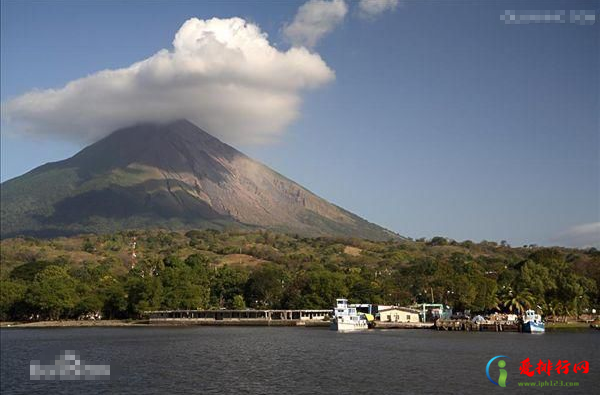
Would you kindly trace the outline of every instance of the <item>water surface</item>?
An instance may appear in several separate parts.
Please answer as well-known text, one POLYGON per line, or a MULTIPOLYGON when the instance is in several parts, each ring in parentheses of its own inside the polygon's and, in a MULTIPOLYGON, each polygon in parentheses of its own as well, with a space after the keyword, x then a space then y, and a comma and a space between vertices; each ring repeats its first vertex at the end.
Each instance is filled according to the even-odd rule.
MULTIPOLYGON (((3 394, 95 393, 152 394, 190 393, 215 394, 306 394, 327 393, 379 394, 472 393, 502 392, 535 393, 592 394, 600 387, 600 331, 570 332, 555 332, 546 334, 442 332, 427 330, 373 330, 366 333, 343 334, 319 328, 218 327, 126 328, 75 328, 1 329, 1 389, 3 394), (29 360, 48 361, 63 350, 77 350, 83 360, 90 364, 111 364, 110 381, 29 381, 29 360), (571 362, 589 361, 591 373, 538 375, 529 378, 519 374, 519 364, 528 357, 535 367, 540 359, 556 363, 559 359, 571 362), (497 387, 486 378, 485 369, 488 360, 497 355, 507 355, 508 389, 497 387), (517 381, 536 381, 541 380, 578 381, 578 388, 517 388, 517 381)), ((498 366, 490 370, 494 379, 498 378, 498 366)))

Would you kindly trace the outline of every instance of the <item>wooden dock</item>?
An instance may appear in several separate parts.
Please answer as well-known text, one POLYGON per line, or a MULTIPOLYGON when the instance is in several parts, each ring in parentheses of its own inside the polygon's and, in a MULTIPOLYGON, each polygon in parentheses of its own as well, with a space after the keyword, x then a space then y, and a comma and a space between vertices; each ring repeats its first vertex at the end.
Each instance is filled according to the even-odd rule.
POLYGON ((171 319, 155 319, 149 320, 148 324, 151 326, 219 326, 223 327, 230 326, 255 326, 292 327, 296 326, 301 327, 327 327, 331 326, 329 321, 310 320, 312 321, 292 319, 284 320, 254 319, 226 319, 222 320, 204 319, 173 318, 171 319))
POLYGON ((373 325, 374 329, 431 329, 434 327, 434 323, 412 322, 414 323, 398 322, 392 322, 374 321, 373 325))
POLYGON ((448 320, 444 319, 438 319, 435 323, 434 327, 438 330, 453 331, 466 331, 503 332, 521 332, 521 325, 517 322, 495 321, 489 321, 478 323, 465 319, 452 319, 448 320))
POLYGON ((145 312, 148 317, 149 324, 154 325, 193 325, 216 326, 305 326, 310 327, 329 326, 329 321, 331 313, 331 309, 319 310, 255 310, 247 309, 245 310, 176 310, 154 311, 145 312))

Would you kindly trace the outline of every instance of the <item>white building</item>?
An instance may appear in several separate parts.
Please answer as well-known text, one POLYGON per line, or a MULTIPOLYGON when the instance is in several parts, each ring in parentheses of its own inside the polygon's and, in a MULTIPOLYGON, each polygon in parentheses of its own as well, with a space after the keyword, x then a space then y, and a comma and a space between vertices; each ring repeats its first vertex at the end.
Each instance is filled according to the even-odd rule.
POLYGON ((414 309, 394 306, 395 307, 388 307, 379 310, 379 317, 380 321, 385 322, 417 323, 420 322, 420 316, 419 311, 414 309))

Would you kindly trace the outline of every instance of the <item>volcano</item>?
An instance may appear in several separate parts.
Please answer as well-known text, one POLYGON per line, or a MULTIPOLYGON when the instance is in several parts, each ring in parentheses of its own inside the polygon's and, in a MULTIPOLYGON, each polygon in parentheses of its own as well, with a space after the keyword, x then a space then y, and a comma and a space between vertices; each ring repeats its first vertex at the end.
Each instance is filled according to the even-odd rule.
POLYGON ((310 236, 346 236, 382 240, 399 237, 395 233, 367 221, 325 200, 266 166, 252 159, 185 120, 162 124, 141 124, 117 130, 105 138, 85 148, 69 159, 46 164, 1 184, 1 234, 2 238, 23 235, 47 237, 85 233, 105 233, 129 229, 156 228, 176 230, 213 228, 264 229, 310 236))

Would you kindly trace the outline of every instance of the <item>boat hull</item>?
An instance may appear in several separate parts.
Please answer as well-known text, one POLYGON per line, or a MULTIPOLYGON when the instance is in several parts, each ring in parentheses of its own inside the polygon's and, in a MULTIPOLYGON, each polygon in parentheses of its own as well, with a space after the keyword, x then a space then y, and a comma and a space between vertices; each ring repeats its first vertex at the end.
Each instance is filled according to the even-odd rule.
POLYGON ((529 322, 525 322, 524 324, 523 322, 523 332, 528 333, 544 333, 545 331, 545 327, 544 323, 529 322))
POLYGON ((333 320, 330 325, 330 329, 340 332, 354 332, 359 331, 368 330, 368 325, 366 321, 360 321, 355 323, 353 322, 338 322, 338 320, 333 320))

